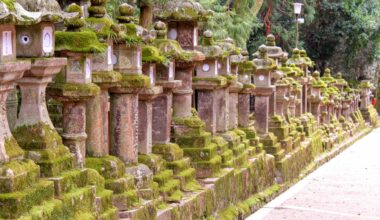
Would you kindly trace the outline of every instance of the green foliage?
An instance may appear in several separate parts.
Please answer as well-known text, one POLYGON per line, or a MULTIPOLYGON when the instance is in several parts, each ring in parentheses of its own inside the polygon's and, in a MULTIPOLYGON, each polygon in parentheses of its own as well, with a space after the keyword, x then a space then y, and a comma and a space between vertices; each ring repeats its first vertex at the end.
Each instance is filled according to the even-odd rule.
POLYGON ((234 1, 231 5, 227 5, 226 1, 218 0, 202 0, 198 1, 207 9, 214 10, 213 16, 209 17, 209 18, 205 24, 204 29, 209 29, 213 31, 215 39, 224 39, 230 37, 234 39, 237 46, 244 48, 246 48, 246 43, 249 38, 251 31, 255 30, 259 27, 257 21, 256 17, 253 15, 252 8, 258 7, 256 1, 252 0, 234 1))

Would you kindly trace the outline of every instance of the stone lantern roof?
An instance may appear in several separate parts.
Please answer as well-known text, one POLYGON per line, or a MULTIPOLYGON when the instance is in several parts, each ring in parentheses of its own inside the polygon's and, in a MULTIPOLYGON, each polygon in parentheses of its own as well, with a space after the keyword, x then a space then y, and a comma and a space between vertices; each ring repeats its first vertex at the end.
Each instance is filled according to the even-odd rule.
POLYGON ((253 61, 256 71, 259 70, 276 70, 277 68, 276 62, 272 59, 268 57, 267 48, 265 45, 261 45, 259 48, 259 58, 253 60, 253 61))
POLYGON ((206 20, 207 18, 212 12, 206 10, 202 7, 200 3, 192 0, 171 0, 173 1, 168 1, 164 4, 160 4, 156 5, 155 11, 155 15, 157 19, 168 21, 199 21, 206 20))
POLYGON ((167 29, 166 24, 160 21, 159 21, 155 23, 154 27, 156 31, 157 35, 156 40, 155 38, 151 44, 151 45, 155 46, 159 51, 161 55, 165 57, 170 60, 175 59, 173 60, 189 62, 192 61, 197 61, 200 56, 202 61, 204 56, 204 55, 197 51, 190 51, 184 50, 176 40, 167 39, 167 29))
POLYGON ((338 72, 336 78, 336 83, 337 85, 348 86, 348 84, 346 80, 344 78, 343 80, 342 73, 340 72, 338 72))
POLYGON ((99 39, 104 40, 114 39, 117 38, 120 31, 117 26, 110 17, 108 17, 106 10, 106 4, 107 0, 91 0, 91 5, 88 9, 89 17, 85 19, 85 28, 91 29, 95 32, 99 39))
POLYGON ((70 4, 66 9, 67 12, 74 12, 78 13, 76 17, 65 20, 65 24, 67 28, 67 31, 57 31, 55 34, 55 51, 65 51, 83 53, 95 53, 104 52, 106 49, 106 44, 100 43, 97 37, 96 33, 91 30, 84 30, 81 28, 85 25, 82 17, 82 11, 79 5, 74 4, 70 4))
POLYGON ((268 56, 271 58, 280 58, 287 54, 280 47, 276 46, 275 37, 274 35, 270 34, 269 34, 266 39, 266 45, 268 49, 268 56))
POLYGON ((30 12, 25 10, 22 5, 14 1, 1 1, 0 4, 0 23, 3 24, 10 24, 8 23, 19 25, 28 25, 32 24, 37 23, 40 21, 42 13, 40 12, 30 12))
POLYGON ((301 58, 300 51, 300 50, 296 48, 292 51, 292 55, 287 61, 288 64, 294 64, 298 66, 303 65, 305 65, 306 64, 303 58, 301 58))
POLYGON ((320 78, 320 72, 316 71, 313 74, 312 87, 315 88, 326 88, 327 86, 325 82, 320 78))
POLYGON ((63 12, 59 4, 56 0, 16 0, 22 7, 29 11, 33 12, 37 12, 41 13, 40 18, 41 21, 58 22, 62 21, 63 19, 75 17, 78 13, 71 13, 63 12))
POLYGON ((326 84, 335 83, 336 81, 336 79, 332 76, 331 71, 331 69, 327 68, 326 68, 324 72, 323 78, 322 76, 321 78, 326 84))
POLYGON ((210 30, 206 30, 203 35, 203 45, 197 47, 197 50, 201 51, 205 56, 207 58, 221 58, 225 56, 225 54, 222 48, 214 42, 213 35, 213 34, 210 30))
POLYGON ((236 47, 234 40, 232 38, 228 37, 229 38, 225 38, 227 39, 217 41, 216 44, 221 47, 224 52, 226 56, 239 56, 241 53, 241 48, 236 47))
POLYGON ((300 54, 301 58, 303 58, 305 62, 309 67, 313 67, 315 65, 314 62, 309 58, 311 57, 308 57, 306 50, 300 50, 300 54))

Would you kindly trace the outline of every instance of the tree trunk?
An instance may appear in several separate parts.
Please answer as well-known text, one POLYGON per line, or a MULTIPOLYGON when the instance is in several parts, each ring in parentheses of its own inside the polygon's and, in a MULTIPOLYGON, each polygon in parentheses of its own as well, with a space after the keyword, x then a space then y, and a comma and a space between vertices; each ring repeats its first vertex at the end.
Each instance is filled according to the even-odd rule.
POLYGON ((153 20, 153 6, 143 6, 139 9, 141 10, 140 17, 140 25, 145 28, 147 28, 152 24, 153 20))

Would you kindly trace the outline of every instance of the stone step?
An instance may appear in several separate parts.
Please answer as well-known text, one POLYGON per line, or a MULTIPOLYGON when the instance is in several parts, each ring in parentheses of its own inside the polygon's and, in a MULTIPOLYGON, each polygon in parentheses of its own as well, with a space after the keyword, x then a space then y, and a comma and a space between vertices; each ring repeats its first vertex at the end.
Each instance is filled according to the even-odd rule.
POLYGON ((163 197, 164 201, 170 202, 174 202, 179 201, 182 197, 183 196, 181 192, 180 191, 180 180, 176 179, 171 179, 173 180, 168 181, 165 185, 161 186, 159 190, 162 197, 163 197))
POLYGON ((239 135, 232 131, 228 131, 228 132, 221 134, 221 138, 222 136, 224 140, 228 142, 229 149, 231 149, 237 146, 241 143, 241 137, 239 135))
POLYGON ((73 156, 68 149, 68 148, 63 145, 58 145, 57 147, 37 150, 30 150, 25 152, 27 158, 34 160, 36 164, 40 165, 40 173, 41 177, 52 177, 61 175, 61 173, 70 170, 74 167, 74 160, 73 156))
POLYGON ((52 220, 61 219, 64 215, 62 208, 62 200, 53 199, 52 200, 46 201, 41 204, 42 205, 35 206, 26 214, 20 217, 19 220, 41 219, 52 220))
POLYGON ((120 211, 116 208, 109 208, 108 210, 100 214, 100 217, 99 215, 98 220, 114 220, 118 219, 118 213, 120 211))
POLYGON ((113 205, 117 207, 120 211, 128 210, 137 206, 140 205, 140 201, 137 190, 130 190, 125 192, 113 195, 113 205))
POLYGON ((186 135, 180 136, 176 138, 176 143, 182 148, 201 148, 206 147, 210 145, 212 136, 211 133, 207 132, 202 132, 201 134, 197 135, 186 135))
POLYGON ((198 161, 206 161, 210 160, 216 156, 217 154, 217 145, 213 143, 210 143, 207 147, 201 148, 183 148, 184 152, 185 155, 189 157, 190 157, 193 162, 198 161))
POLYGON ((219 172, 221 167, 222 158, 219 155, 214 157, 211 160, 207 161, 196 161, 192 162, 192 167, 196 169, 196 174, 197 178, 205 178, 210 177, 219 172))
POLYGON ((109 190, 100 190, 102 191, 97 190, 95 200, 95 204, 96 210, 98 214, 104 213, 111 209, 115 208, 112 204, 113 198, 112 200, 113 195, 113 191, 109 190))
POLYGON ((153 177, 153 181, 157 182, 160 185, 158 186, 162 186, 164 185, 169 181, 173 179, 173 171, 171 170, 164 170, 157 174, 153 177))
POLYGON ((177 144, 171 143, 167 143, 169 144, 157 144, 152 147, 152 151, 154 154, 158 154, 162 156, 167 162, 171 162, 179 160, 183 158, 183 151, 177 144))
POLYGON ((134 177, 130 175, 124 175, 124 177, 116 179, 106 179, 105 182, 105 188, 113 191, 117 194, 122 193, 126 191, 135 189, 134 177))
POLYGON ((138 156, 138 161, 139 163, 144 164, 149 167, 150 170, 155 174, 161 172, 161 171, 166 169, 166 162, 162 157, 161 155, 155 154, 150 154, 146 155, 140 154, 138 156))
POLYGON ((185 157, 180 160, 175 161, 167 163, 167 168, 173 170, 174 174, 176 174, 191 167, 191 159, 189 157, 185 157))
POLYGON ((119 211, 119 219, 138 220, 143 220, 147 219, 148 220, 152 219, 156 219, 157 212, 153 201, 149 200, 150 201, 145 201, 139 206, 133 209, 132 209, 125 211, 119 211))
POLYGON ((225 164, 229 162, 233 157, 233 151, 229 149, 227 150, 223 153, 221 154, 222 160, 222 164, 225 164))
POLYGON ((39 206, 42 202, 52 200, 54 197, 54 182, 41 180, 34 185, 28 188, 21 191, 0 194, 0 218, 10 219, 14 219, 19 217, 29 211, 33 206, 39 206))
POLYGON ((107 156, 103 157, 86 157, 86 166, 87 168, 91 168, 97 170, 99 174, 100 174, 106 179, 118 179, 124 177, 125 173, 125 166, 123 162, 118 158, 113 156, 107 156))
POLYGON ((0 193, 8 193, 17 191, 21 191, 30 186, 38 181, 40 174, 40 170, 38 166, 31 160, 26 160, 22 161, 12 161, 1 166, 0 169, 0 193))
POLYGON ((242 143, 240 144, 236 147, 232 149, 234 156, 236 157, 240 155, 245 152, 246 148, 245 144, 242 143))
POLYGON ((65 212, 67 216, 75 216, 75 214, 80 213, 84 213, 88 212, 91 213, 95 212, 94 202, 96 195, 96 193, 95 186, 87 186, 82 188, 74 189, 68 193, 64 194, 61 200, 62 200, 63 204, 63 208, 64 214, 65 212))
POLYGON ((95 215, 93 214, 95 213, 89 212, 82 212, 80 213, 79 213, 72 217, 74 218, 71 219, 76 220, 84 220, 82 219, 91 220, 95 220, 97 219, 95 215))
POLYGON ((195 179, 196 175, 196 172, 194 168, 189 168, 187 169, 182 171, 176 175, 175 176, 176 179, 180 180, 180 182, 181 190, 185 190, 186 183, 187 183, 192 180, 195 179))
POLYGON ((69 171, 62 173, 62 175, 58 177, 53 177, 48 179, 54 182, 55 191, 55 195, 57 198, 61 198, 63 194, 68 192, 74 189, 83 187, 87 185, 87 169, 84 169, 80 170, 75 170, 69 171))

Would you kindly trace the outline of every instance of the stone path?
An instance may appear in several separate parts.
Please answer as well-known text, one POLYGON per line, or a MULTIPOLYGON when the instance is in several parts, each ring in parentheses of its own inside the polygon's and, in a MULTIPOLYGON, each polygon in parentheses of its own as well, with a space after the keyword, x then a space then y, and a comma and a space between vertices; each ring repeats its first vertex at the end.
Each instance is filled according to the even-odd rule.
POLYGON ((249 217, 248 220, 257 220, 261 219, 270 220, 278 220, 282 219, 297 220, 345 220, 368 219, 380 219, 380 128, 375 130, 329 162, 325 164, 261 209, 249 217))

